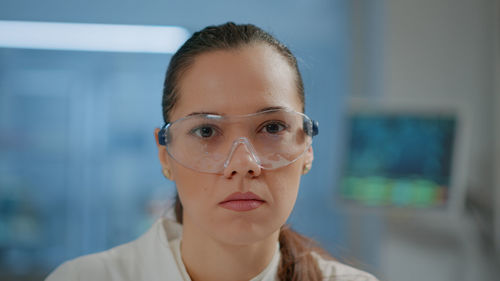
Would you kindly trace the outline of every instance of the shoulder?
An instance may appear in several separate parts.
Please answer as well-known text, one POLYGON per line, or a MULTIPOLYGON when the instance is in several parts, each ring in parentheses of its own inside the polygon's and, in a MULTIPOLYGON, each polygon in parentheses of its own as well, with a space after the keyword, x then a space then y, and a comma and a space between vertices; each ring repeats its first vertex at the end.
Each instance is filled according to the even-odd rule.
POLYGON ((327 259, 323 258, 320 254, 313 252, 312 254, 315 258, 321 271, 323 272, 324 280, 347 281, 378 281, 378 279, 372 275, 366 272, 357 269, 334 260, 327 259))
MULTIPOLYGON (((162 220, 158 220, 147 232, 137 239, 133 241, 102 252, 84 256, 65 262, 57 268, 49 275, 45 281, 57 281, 62 280, 66 281, 81 280, 111 280, 115 281, 142 280, 155 280, 159 276, 175 276, 177 271, 175 262, 167 240, 166 232, 171 231, 163 228, 166 223, 162 220), (151 272, 161 273, 154 276, 150 276, 151 272)), ((171 280, 178 280, 174 278, 171 280)))

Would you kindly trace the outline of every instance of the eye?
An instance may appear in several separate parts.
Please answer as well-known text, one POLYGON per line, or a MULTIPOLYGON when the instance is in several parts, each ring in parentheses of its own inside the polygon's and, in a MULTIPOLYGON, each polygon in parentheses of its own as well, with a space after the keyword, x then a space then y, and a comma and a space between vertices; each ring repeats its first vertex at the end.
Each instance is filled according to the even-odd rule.
POLYGON ((286 129, 287 129, 287 126, 281 122, 276 121, 272 121, 265 124, 262 129, 264 131, 267 133, 272 134, 277 134, 286 129))
POLYGON ((210 138, 214 136, 217 132, 216 128, 210 125, 202 125, 191 130, 190 133, 195 135, 201 138, 210 138))

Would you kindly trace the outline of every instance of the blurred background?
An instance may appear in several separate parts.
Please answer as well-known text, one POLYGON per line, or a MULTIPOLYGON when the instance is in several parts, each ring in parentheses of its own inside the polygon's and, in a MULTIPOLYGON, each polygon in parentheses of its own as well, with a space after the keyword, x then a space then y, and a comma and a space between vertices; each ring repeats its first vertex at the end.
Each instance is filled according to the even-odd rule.
MULTIPOLYGON (((32 27, 27 30, 11 25, 12 21, 129 25, 138 26, 178 26, 188 34, 210 25, 226 22, 253 23, 270 32, 290 47, 298 58, 306 89, 306 112, 320 123, 320 133, 314 144, 315 160, 313 170, 303 178, 298 200, 289 222, 295 229, 314 238, 339 260, 373 273, 382 280, 396 281, 425 280, 498 280, 500 261, 500 0, 376 0, 202 1, 116 0, 63 1, 1 0, 0 9, 0 280, 41 280, 60 263, 74 257, 107 249, 139 237, 172 202, 175 187, 162 176, 153 136, 153 129, 162 125, 160 100, 164 74, 171 55, 170 50, 126 49, 77 50, 66 47, 27 45, 12 45, 12 37, 57 40, 56 36, 43 36, 32 27)), ((96 42, 96 34, 82 31, 76 35, 79 43, 96 42)), ((166 34, 162 40, 186 40, 166 34)), ((130 38, 143 38, 131 32, 130 38)))

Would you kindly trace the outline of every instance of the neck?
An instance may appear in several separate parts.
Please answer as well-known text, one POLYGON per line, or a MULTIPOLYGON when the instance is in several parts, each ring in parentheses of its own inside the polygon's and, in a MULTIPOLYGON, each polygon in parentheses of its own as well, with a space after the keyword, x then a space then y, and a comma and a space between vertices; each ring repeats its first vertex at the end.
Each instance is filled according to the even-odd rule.
POLYGON ((202 281, 249 280, 256 276, 268 266, 272 259, 276 250, 279 234, 279 230, 262 240, 252 243, 244 245, 235 245, 222 242, 212 238, 204 233, 186 220, 184 222, 181 246, 181 255, 187 271, 193 281, 202 281))

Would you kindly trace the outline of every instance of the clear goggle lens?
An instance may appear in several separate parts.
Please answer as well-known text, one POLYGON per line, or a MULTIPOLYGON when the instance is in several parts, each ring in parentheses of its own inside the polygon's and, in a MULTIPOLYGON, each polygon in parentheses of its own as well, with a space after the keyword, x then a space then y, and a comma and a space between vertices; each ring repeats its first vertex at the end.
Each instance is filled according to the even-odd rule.
POLYGON ((247 115, 235 116, 225 116, 206 114, 198 114, 182 118, 167 124, 160 130, 159 135, 160 144, 165 145, 170 156, 182 165, 197 171, 211 173, 222 173, 228 165, 234 151, 240 145, 245 145, 255 162, 263 169, 276 169, 290 164, 302 156, 312 143, 312 137, 318 133, 318 124, 304 114, 290 110, 276 109, 247 115))

